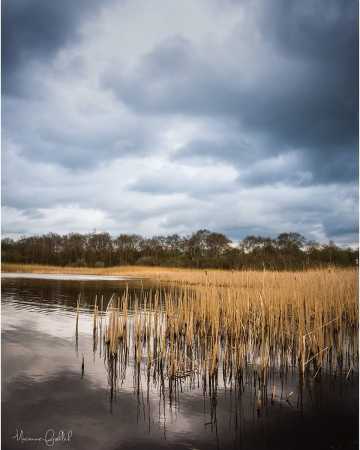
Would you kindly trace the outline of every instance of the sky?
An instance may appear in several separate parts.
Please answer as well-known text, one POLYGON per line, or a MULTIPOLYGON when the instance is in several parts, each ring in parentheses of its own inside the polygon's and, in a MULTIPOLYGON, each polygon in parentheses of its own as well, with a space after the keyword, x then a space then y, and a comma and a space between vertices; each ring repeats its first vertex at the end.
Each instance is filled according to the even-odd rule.
POLYGON ((121 233, 135 233, 147 236, 178 233, 185 235, 202 228, 224 233, 236 242, 250 234, 274 236, 282 232, 297 231, 307 238, 325 243, 332 240, 341 245, 356 245, 358 237, 358 13, 356 0, 180 0, 75 0, 7 0, 2 3, 2 234, 14 238, 32 234, 107 231, 116 236, 121 233))

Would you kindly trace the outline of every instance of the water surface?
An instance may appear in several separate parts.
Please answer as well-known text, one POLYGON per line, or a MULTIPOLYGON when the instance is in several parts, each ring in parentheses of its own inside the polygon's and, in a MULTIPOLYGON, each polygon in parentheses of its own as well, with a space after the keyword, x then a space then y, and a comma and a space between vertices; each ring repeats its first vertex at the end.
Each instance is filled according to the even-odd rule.
POLYGON ((1 276, 2 278, 31 279, 47 280, 80 281, 95 281, 99 282, 104 281, 133 280, 137 278, 126 276, 104 275, 80 274, 68 274, 46 273, 39 273, 17 272, 2 272, 1 276))
POLYGON ((10 449, 46 448, 53 444, 54 448, 89 449, 255 449, 358 449, 357 434, 358 377, 356 373, 347 379, 323 374, 320 379, 307 379, 300 392, 298 373, 289 371, 285 379, 277 380, 277 395, 258 410, 256 398, 251 388, 238 392, 219 384, 216 395, 204 392, 200 382, 190 386, 184 383, 175 398, 159 395, 159 386, 147 382, 146 374, 142 376, 139 387, 135 382, 135 370, 131 363, 123 378, 114 386, 106 359, 98 347, 94 350, 91 306, 96 295, 103 295, 105 305, 113 293, 122 293, 128 284, 130 294, 152 287, 150 282, 124 280, 120 277, 70 276, 20 276, 15 275, 2 277, 2 436, 3 448, 10 449), (75 336, 76 301, 80 293, 82 303, 77 346, 75 336), (21 437, 27 439, 43 439, 36 441, 21 441, 21 437), (62 432, 63 440, 53 441, 62 432))

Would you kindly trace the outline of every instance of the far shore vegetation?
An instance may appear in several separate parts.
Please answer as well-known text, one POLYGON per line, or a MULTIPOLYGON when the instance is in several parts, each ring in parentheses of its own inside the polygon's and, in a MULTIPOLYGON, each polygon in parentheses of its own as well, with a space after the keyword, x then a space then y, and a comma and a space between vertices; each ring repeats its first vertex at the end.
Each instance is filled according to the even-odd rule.
POLYGON ((2 238, 2 270, 46 271, 51 272, 60 270, 43 266, 60 266, 62 273, 91 273, 106 274, 120 274, 151 271, 151 268, 215 269, 236 270, 303 270, 332 266, 339 267, 353 267, 358 265, 358 249, 340 247, 331 241, 327 244, 320 244, 314 241, 308 241, 301 234, 293 232, 279 234, 276 238, 257 236, 249 236, 236 244, 223 234, 201 229, 186 238, 177 234, 147 238, 133 234, 122 234, 114 238, 108 233, 93 233, 85 234, 73 233, 62 235, 52 233, 16 239, 2 238))

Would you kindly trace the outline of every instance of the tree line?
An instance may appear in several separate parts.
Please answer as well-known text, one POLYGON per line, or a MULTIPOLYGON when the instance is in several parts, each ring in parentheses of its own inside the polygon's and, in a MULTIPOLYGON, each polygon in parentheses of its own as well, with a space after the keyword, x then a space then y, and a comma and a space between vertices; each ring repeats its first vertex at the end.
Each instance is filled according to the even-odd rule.
POLYGON ((63 266, 104 267, 123 265, 141 265, 198 268, 245 269, 271 269, 275 270, 302 269, 332 265, 344 267, 358 265, 358 251, 351 248, 340 248, 332 242, 326 245, 306 240, 301 234, 293 232, 280 234, 275 238, 259 236, 249 236, 235 244, 223 234, 202 229, 186 237, 176 234, 147 238, 134 234, 121 234, 114 238, 108 233, 91 233, 85 234, 73 233, 62 235, 51 233, 39 236, 23 237, 17 240, 5 238, 1 241, 3 262, 26 264, 41 264, 63 266))

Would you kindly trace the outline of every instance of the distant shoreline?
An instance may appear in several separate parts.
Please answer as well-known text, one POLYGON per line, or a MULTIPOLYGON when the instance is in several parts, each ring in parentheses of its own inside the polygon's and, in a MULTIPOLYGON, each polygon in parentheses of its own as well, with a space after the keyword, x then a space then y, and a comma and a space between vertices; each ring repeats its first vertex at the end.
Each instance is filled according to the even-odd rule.
POLYGON ((26 273, 51 274, 95 275, 114 276, 133 276, 131 277, 141 276, 142 278, 155 276, 171 272, 175 272, 187 270, 188 269, 183 269, 160 267, 132 266, 118 266, 102 268, 86 267, 53 266, 48 265, 26 264, 2 263, 1 266, 1 272, 15 273, 19 272, 26 273))
MULTIPOLYGON (((59 266, 28 264, 1 263, 1 272, 15 273, 19 272, 26 273, 49 274, 95 275, 102 276, 123 276, 147 278, 173 278, 175 274, 180 275, 185 275, 190 273, 219 272, 227 273, 238 272, 242 272, 243 270, 238 271, 219 269, 162 267, 163 266, 120 266, 104 267, 100 268, 96 267, 81 267, 59 266)), ((329 270, 329 267, 321 268, 309 268, 307 271, 329 270)), ((357 267, 347 267, 345 268, 337 268, 340 270, 357 270, 357 267)), ((305 270, 282 270, 279 272, 302 272, 305 270)), ((254 272, 263 272, 262 269, 255 270, 249 269, 244 269, 245 271, 254 272)))

